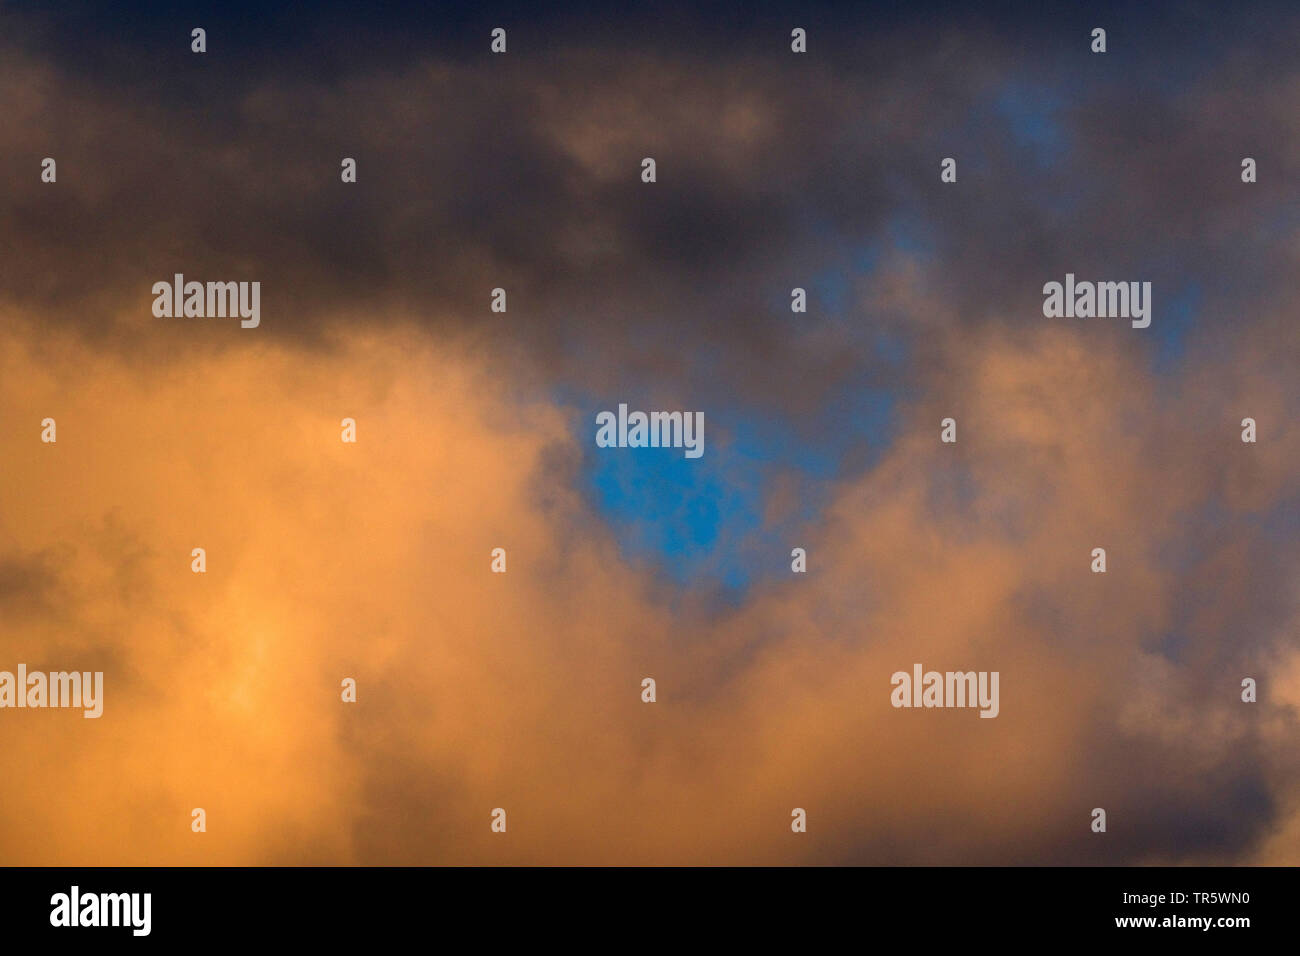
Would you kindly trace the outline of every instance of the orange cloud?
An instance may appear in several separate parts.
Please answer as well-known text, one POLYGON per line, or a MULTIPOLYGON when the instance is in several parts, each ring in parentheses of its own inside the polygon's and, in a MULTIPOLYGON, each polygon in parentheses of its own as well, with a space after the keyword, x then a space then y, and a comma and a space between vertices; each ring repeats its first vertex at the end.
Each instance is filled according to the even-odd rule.
MULTIPOLYGON (((575 488, 579 447, 563 412, 469 349, 407 331, 344 333, 314 353, 269 345, 235 330, 234 345, 164 365, 134 363, 14 321, 0 343, 0 666, 105 671, 104 717, 54 710, 0 711, 1 851, 14 864, 458 863, 1131 862, 1180 856, 1158 828, 1170 792, 1193 820, 1236 792, 1214 777, 1257 779, 1276 808, 1296 806, 1294 656, 1270 657, 1285 634, 1254 635, 1238 658, 1218 646, 1250 589, 1251 564, 1230 539, 1209 543, 1199 571, 1213 578, 1214 595, 1185 622, 1192 649, 1171 658, 1152 643, 1187 606, 1186 575, 1167 566, 1167 546, 1182 544, 1185 516, 1223 486, 1231 507, 1252 513, 1278 500, 1297 437, 1287 430, 1242 474, 1234 421, 1186 415, 1157 393, 1124 350, 1057 329, 1017 341, 997 332, 963 339, 966 372, 907 412, 899 440, 874 469, 839 486, 819 526, 806 530, 810 573, 759 585, 737 609, 719 610, 622 559, 614 539, 575 488), (889 675, 917 662, 938 670, 999 670, 1001 715, 891 708, 889 675), (1256 662, 1277 686, 1251 709, 1237 700, 1238 667, 1256 662), (1092 807, 1106 806, 1113 822, 1104 838, 1087 830, 1092 807), (957 445, 937 441, 943 415, 959 418, 957 445), (1108 574, 1088 571, 1092 547, 1108 548, 1108 574), (489 552, 507 548, 508 573, 490 574, 489 552), (508 810, 507 835, 489 832, 492 808, 508 810), (808 810, 809 833, 790 833, 792 808, 808 810), (657 678, 659 702, 640 702, 642 677, 657 678), (42 418, 57 419, 57 444, 39 442, 42 418), (191 808, 207 810, 208 832, 190 832, 191 808), (342 418, 357 420, 358 443, 340 442, 342 418), (340 680, 357 679, 357 703, 340 701, 340 680), (193 547, 206 548, 207 573, 191 573, 193 547)), ((1194 851, 1207 859, 1294 860, 1294 810, 1270 836, 1261 817, 1194 851)), ((1281 421, 1282 395, 1260 392, 1259 419, 1281 421)))

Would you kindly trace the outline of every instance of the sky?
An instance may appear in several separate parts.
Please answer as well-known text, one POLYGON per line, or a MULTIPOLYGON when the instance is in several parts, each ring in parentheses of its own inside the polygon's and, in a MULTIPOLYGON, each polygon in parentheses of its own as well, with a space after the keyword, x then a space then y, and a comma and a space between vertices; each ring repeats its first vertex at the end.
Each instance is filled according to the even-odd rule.
POLYGON ((52 709, 0 709, 0 861, 13 864, 1295 864, 1300 858, 1300 508, 1296 299, 1300 166, 1300 13, 1281 4, 933 4, 575 5, 482 4, 298 7, 0 3, 0 670, 103 670, 104 717, 52 709), (925 668, 1000 672, 1001 713, 891 707, 891 674, 925 668), (703 412, 706 452, 597 446, 595 415, 619 408, 703 412), (202 281, 260 281, 261 321, 154 315, 152 285, 178 273, 202 281), (1044 316, 1044 283, 1150 281, 1153 321, 1044 316), (791 809, 807 810, 807 833, 791 832, 791 809))

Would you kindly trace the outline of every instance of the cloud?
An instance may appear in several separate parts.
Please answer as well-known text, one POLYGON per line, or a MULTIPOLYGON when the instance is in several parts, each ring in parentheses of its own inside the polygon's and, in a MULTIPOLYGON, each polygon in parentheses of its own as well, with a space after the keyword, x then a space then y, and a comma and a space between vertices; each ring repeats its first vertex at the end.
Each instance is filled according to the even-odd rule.
POLYGON ((72 31, 10 11, 0 71, 7 252, 0 260, 0 665, 105 670, 104 718, 59 711, 10 711, 0 763, 0 850, 14 863, 1097 863, 1294 861, 1300 797, 1296 763, 1296 429, 1295 218, 1283 195, 1296 167, 1294 14, 1279 9, 1263 38, 1249 17, 1208 25, 1200 12, 1131 15, 1115 25, 1105 60, 1086 53, 1087 28, 1051 11, 1010 21, 966 10, 944 19, 866 12, 867 29, 814 10, 807 58, 785 56, 786 14, 762 9, 745 29, 687 19, 616 29, 571 15, 512 21, 510 56, 491 59, 472 11, 448 12, 440 46, 401 20, 327 16, 302 36, 278 22, 214 23, 207 59, 188 54, 162 16, 98 33, 93 11, 72 31), (739 594, 672 575, 628 550, 622 522, 590 499, 588 405, 608 400, 704 410, 716 464, 693 486, 650 464, 617 490, 646 514, 720 513, 691 569, 762 568, 739 594), (263 282, 262 327, 152 317, 150 286, 173 275, 263 282), (891 709, 888 676, 919 661, 931 668, 1001 671, 1002 714, 891 709), (1108 320, 1044 320, 1040 289, 1064 277, 1154 281, 1151 334, 1108 320), (808 575, 785 573, 792 546, 808 548, 808 575), (1087 830, 1093 806, 1109 809, 1108 834, 1087 830), (1239 701, 1241 677, 1260 680, 1258 704, 1239 701), (1260 182, 1239 182, 1244 155, 1260 160, 1260 182), (356 186, 338 181, 343 156, 359 159, 356 186), (943 156, 958 158, 958 184, 939 183, 943 156), (809 290, 809 313, 788 311, 793 286, 809 290), (509 811, 507 838, 486 826, 496 806, 509 811), (358 420, 358 445, 338 441, 341 418, 358 420), (488 553, 507 547, 508 574, 490 574, 488 553), (938 442, 939 421, 957 418, 958 444, 938 442), (809 810, 809 833, 789 833, 793 807, 809 810), (659 182, 638 182, 644 155, 658 159, 659 182), (59 160, 58 184, 38 181, 45 155, 59 160), (1107 548, 1108 574, 1089 572, 1091 548, 1107 548), (487 310, 496 286, 509 290, 508 314, 487 310), (194 806, 209 811, 208 834, 188 830, 194 806), (640 703, 642 677, 657 678, 659 702, 640 703), (342 677, 358 679, 358 703, 338 699, 342 677), (207 549, 208 573, 190 573, 191 548, 207 549), (38 441, 44 417, 58 419, 58 443, 38 441), (1238 440, 1245 416, 1258 420, 1258 444, 1238 440))
POLYGON ((1207 427, 1158 394, 1131 355, 1059 329, 1024 339, 988 334, 969 339, 958 444, 938 443, 938 407, 911 406, 903 435, 869 474, 840 482, 819 522, 806 528, 810 573, 764 584, 730 610, 623 561, 609 532, 574 487, 579 441, 563 408, 520 394, 475 356, 417 333, 360 328, 322 356, 272 344, 225 350, 159 376, 69 337, 42 343, 8 334, 0 380, 6 486, 4 567, 18 567, 58 617, 20 616, 1 644, 6 664, 106 670, 105 717, 91 722, 65 711, 15 711, 3 762, 8 823, 0 832, 9 860, 57 863, 537 862, 1120 862, 1247 858, 1294 801, 1297 769, 1279 742, 1296 729, 1285 676, 1271 689, 1295 604, 1252 605, 1295 568, 1294 545, 1281 539, 1243 552, 1232 529, 1275 504, 1294 431, 1284 431, 1251 480, 1270 494, 1234 500, 1190 568, 1168 566, 1166 551, 1246 454, 1231 419, 1207 427), (982 721, 971 711, 896 711, 888 705, 889 675, 918 661, 937 669, 1000 670, 1002 715, 982 721), (1086 830, 1092 806, 1108 807, 1112 831, 1102 838, 1086 830), (1261 678, 1261 703, 1239 703, 1239 674, 1261 678), (499 805, 510 815, 507 839, 489 833, 488 812, 499 805), (810 811, 807 840, 788 833, 792 807, 810 811), (1176 654, 1152 639, 1175 625, 1187 641, 1176 654), (1089 550, 1108 547, 1108 575, 1089 573, 1089 550), (57 418, 58 444, 41 445, 37 422, 57 418), (189 833, 189 810, 208 810, 209 833, 189 833), (641 677, 657 678, 659 702, 640 703, 641 677), (508 573, 489 572, 489 551, 507 547, 508 573), (356 446, 338 440, 343 416, 358 420, 356 446), (190 548, 207 548, 208 573, 190 572, 190 548), (358 679, 358 703, 338 699, 342 677, 358 679), (1188 584, 1204 575, 1214 591, 1189 602, 1188 584))

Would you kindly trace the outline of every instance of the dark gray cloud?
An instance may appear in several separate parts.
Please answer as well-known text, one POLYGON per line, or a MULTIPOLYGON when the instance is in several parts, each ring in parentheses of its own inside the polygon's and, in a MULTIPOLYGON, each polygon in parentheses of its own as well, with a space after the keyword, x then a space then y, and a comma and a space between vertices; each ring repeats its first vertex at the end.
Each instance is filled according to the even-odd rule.
MULTIPOLYGON (((302 69, 305 50, 347 50, 345 27, 329 15, 303 25, 238 19, 199 57, 163 28, 87 31, 75 43, 10 32, 0 80, 9 111, 3 149, 12 250, 0 268, 4 300, 127 351, 187 348, 212 336, 160 334, 156 321, 126 327, 114 317, 148 315, 151 282, 174 274, 262 280, 266 335, 318 342, 332 322, 381 322, 401 312, 439 332, 480 337, 488 348, 529 357, 545 376, 600 389, 629 380, 674 381, 706 393, 779 396, 782 406, 864 371, 889 385, 897 374, 876 352, 881 328, 913 339, 917 325, 860 297, 890 256, 914 260, 947 313, 943 326, 1040 322, 1041 283, 1065 274, 1153 278, 1164 309, 1194 281, 1199 309, 1213 313, 1266 299, 1289 252, 1278 240, 1297 224, 1288 189, 1300 162, 1289 125, 1296 69, 1277 37, 1297 34, 1295 16, 1269 21, 1267 34, 1186 14, 1165 35, 1128 16, 1111 21, 1110 54, 1091 55, 1078 16, 875 18, 829 9, 812 13, 812 53, 794 57, 772 10, 745 25, 686 17, 673 46, 671 24, 649 32, 641 46, 579 14, 518 26, 509 56, 454 54, 448 41, 396 46, 384 61, 364 55, 402 21, 382 21, 327 73, 302 69), (1237 173, 1243 154, 1260 161, 1261 182, 1244 188, 1237 173), (508 319, 488 312, 489 291, 501 285, 511 294, 508 319), (40 184, 36 164, 46 154, 59 160, 60 183, 40 184), (810 315, 789 314, 789 289, 810 289, 810 315), (959 184, 938 182, 941 157, 958 158, 959 184), (358 158, 359 183, 339 183, 341 157, 358 158), (640 183, 639 160, 656 157, 660 182, 640 183), (808 336, 825 321, 839 322, 834 336, 808 336)), ((478 22, 451 14, 468 43, 478 22)), ((914 376, 935 356, 919 341, 914 376)))

